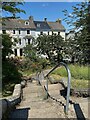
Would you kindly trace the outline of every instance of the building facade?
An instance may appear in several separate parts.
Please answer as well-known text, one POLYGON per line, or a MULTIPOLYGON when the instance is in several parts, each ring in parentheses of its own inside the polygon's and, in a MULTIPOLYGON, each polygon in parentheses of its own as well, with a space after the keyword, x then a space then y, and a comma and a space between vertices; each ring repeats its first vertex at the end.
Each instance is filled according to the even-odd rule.
POLYGON ((4 20, 5 25, 4 23, 2 26, 2 30, 0 30, 1 35, 3 32, 3 34, 7 33, 10 34, 11 38, 12 36, 12 40, 14 43, 14 38, 17 38, 18 42, 15 47, 14 45, 12 48, 13 52, 14 50, 14 55, 12 55, 13 57, 16 56, 23 56, 23 49, 26 45, 31 43, 32 41, 32 37, 34 37, 36 39, 40 34, 43 35, 41 34, 51 35, 55 33, 56 34, 61 35, 65 40, 65 29, 63 25, 61 24, 61 20, 58 19, 57 21, 53 22, 48 22, 46 18, 42 21, 34 21, 33 17, 31 15, 28 20, 16 19, 10 19, 4 20))

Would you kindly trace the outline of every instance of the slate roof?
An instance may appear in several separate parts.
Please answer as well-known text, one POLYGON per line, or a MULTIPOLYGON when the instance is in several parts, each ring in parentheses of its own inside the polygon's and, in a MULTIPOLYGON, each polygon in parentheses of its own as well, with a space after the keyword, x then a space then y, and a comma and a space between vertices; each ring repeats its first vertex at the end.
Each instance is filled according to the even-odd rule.
POLYGON ((47 30, 51 30, 50 26, 46 23, 48 22, 42 21, 34 21, 36 28, 36 30, 41 30, 39 31, 47 30))
POLYGON ((65 29, 63 25, 61 23, 57 22, 47 22, 50 27, 52 30, 58 31, 61 30, 59 31, 64 31, 65 29))
POLYGON ((34 22, 32 20, 28 20, 16 19, 8 19, 3 21, 2 29, 36 29, 34 22), (29 25, 25 25, 25 21, 28 21, 29 23, 29 25))
POLYGON ((58 22, 54 22, 40 21, 34 21, 30 19, 27 20, 17 19, 7 19, 6 21, 6 18, 3 22, 5 23, 2 25, 2 29, 34 29, 40 31, 46 31, 44 30, 48 31, 52 30, 53 31, 65 31, 65 30, 64 26, 60 23, 58 22), (26 21, 29 22, 29 25, 25 25, 25 23, 26 21))

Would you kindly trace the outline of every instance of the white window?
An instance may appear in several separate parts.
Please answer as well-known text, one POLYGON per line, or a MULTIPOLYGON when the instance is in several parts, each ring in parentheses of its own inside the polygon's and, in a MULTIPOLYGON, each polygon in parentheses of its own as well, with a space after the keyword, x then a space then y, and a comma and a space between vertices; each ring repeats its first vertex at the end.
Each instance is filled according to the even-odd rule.
POLYGON ((14 49, 15 56, 17 56, 17 49, 14 49))
POLYGON ((19 44, 21 45, 21 37, 19 40, 19 44))
POLYGON ((48 34, 49 36, 49 32, 48 30, 48 34))
POLYGON ((20 56, 24 55, 23 54, 23 49, 20 49, 20 56))
POLYGON ((30 34, 30 30, 27 30, 27 34, 30 34))
POLYGON ((31 39, 28 39, 28 44, 30 44, 31 39))
POLYGON ((58 35, 60 35, 60 32, 58 32, 58 35))
POLYGON ((21 34, 21 31, 19 29, 19 34, 21 34))
POLYGON ((13 30, 13 34, 15 34, 15 30, 13 30))
POLYGON ((29 22, 27 21, 25 21, 25 25, 29 25, 29 22))
POLYGON ((43 35, 43 32, 41 30, 40 35, 43 35))
POLYGON ((2 33, 5 34, 6 34, 6 30, 2 30, 2 33))
POLYGON ((37 24, 37 27, 40 27, 40 24, 37 24))

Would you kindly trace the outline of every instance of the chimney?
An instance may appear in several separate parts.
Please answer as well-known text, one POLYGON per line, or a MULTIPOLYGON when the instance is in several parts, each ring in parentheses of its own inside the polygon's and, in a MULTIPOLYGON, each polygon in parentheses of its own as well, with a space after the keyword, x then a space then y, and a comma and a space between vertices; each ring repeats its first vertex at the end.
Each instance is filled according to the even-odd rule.
POLYGON ((61 23, 61 19, 57 19, 56 22, 61 23))
POLYGON ((47 18, 44 18, 44 21, 47 22, 47 18))
POLYGON ((31 16, 30 15, 29 20, 32 20, 33 22, 33 16, 31 16))

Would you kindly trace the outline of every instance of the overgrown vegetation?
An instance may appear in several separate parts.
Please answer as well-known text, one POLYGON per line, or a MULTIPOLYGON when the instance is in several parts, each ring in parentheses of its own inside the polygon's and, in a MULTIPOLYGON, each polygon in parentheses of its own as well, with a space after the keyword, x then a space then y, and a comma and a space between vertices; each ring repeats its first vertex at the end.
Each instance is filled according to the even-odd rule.
MULTIPOLYGON (((88 66, 82 66, 84 65, 80 66, 75 64, 76 65, 71 65, 73 64, 69 65, 69 70, 70 68, 72 78, 77 79, 84 79, 88 80, 88 66)), ((61 67, 57 69, 52 73, 54 74, 61 75, 59 76, 66 77, 67 75, 67 73, 64 67, 61 67)))
MULTIPOLYGON (((81 65, 83 66, 75 65, 69 65, 69 68, 71 72, 71 77, 72 75, 71 80, 71 87, 74 88, 78 88, 79 89, 80 88, 85 89, 83 88, 88 88, 89 75, 88 72, 88 66, 85 66, 81 65)), ((57 81, 58 81, 63 78, 65 78, 65 80, 67 80, 66 76, 67 78, 67 73, 64 67, 60 67, 54 71, 51 76, 57 81)))

